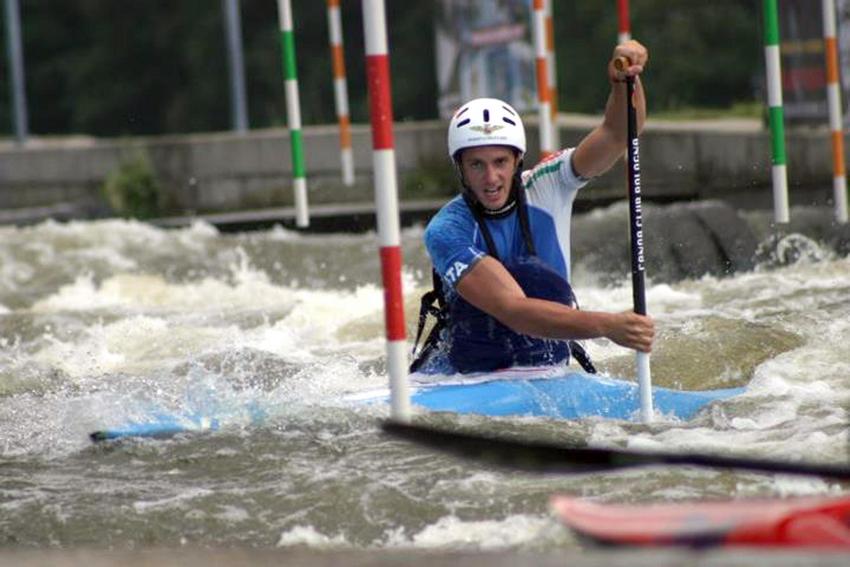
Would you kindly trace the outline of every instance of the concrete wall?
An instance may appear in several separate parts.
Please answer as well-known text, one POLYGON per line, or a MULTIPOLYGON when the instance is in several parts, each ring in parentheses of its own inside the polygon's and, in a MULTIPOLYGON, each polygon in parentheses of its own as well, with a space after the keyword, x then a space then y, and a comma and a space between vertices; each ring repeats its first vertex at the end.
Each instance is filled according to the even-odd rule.
MULTIPOLYGON (((99 190, 106 176, 117 168, 122 159, 142 150, 147 153, 168 196, 169 214, 230 211, 292 205, 290 146, 286 129, 253 130, 247 134, 220 133, 121 139, 98 139, 83 137, 32 140, 22 147, 7 142, 0 145, 0 210, 7 216, 40 206, 44 212, 63 210, 67 216, 88 216, 105 213, 105 206, 99 190)), ((663 200, 759 196, 769 195, 771 181, 769 135, 757 121, 664 122, 650 121, 640 141, 645 195, 663 200)), ((339 171, 338 134, 335 126, 306 127, 304 133, 310 204, 371 201, 373 196, 371 172, 371 137, 368 125, 354 125, 353 140, 357 179, 355 187, 342 186, 339 171)), ((813 199, 831 185, 831 153, 827 130, 789 132, 788 136, 789 176, 794 201, 813 199)), ((396 155, 400 188, 405 186, 406 178, 421 165, 450 167, 445 152, 445 123, 438 121, 396 124, 395 130, 396 155)), ((582 194, 586 203, 607 201, 625 196, 624 168, 620 165, 593 183, 582 194)), ((560 126, 562 145, 573 145, 599 120, 595 117, 561 116, 560 126)), ((530 160, 537 154, 537 136, 532 117, 529 132, 530 160)), ((416 198, 415 191, 402 197, 416 198)))

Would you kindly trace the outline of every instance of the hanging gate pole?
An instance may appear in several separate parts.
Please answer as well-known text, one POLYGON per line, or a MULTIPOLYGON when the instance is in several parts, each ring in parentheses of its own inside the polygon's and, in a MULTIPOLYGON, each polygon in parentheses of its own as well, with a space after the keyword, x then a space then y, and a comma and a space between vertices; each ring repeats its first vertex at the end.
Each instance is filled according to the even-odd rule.
POLYGON ((532 27, 536 57, 536 68, 538 103, 540 158, 544 159, 555 152, 552 128, 550 92, 549 87, 544 6, 544 0, 533 0, 533 10, 532 27))
POLYGON ((839 77, 839 59, 836 36, 836 17, 835 0, 822 0, 824 39, 827 85, 827 93, 832 146, 834 202, 836 221, 840 223, 848 223, 847 183, 844 150, 844 136, 840 86, 839 77))
POLYGON ((764 37, 767 78, 767 94, 769 110, 769 120, 771 135, 772 157, 772 174, 774 213, 774 219, 776 223, 788 223, 790 219, 788 196, 783 100, 781 80, 781 67, 779 43, 779 30, 777 0, 763 0, 764 22, 764 37))
POLYGON ((384 0, 363 0, 362 4, 373 149, 373 163, 378 231, 385 305, 385 320, 387 343, 387 367, 390 380, 392 418, 399 421, 410 421, 410 398, 407 377, 407 351, 401 279, 402 256, 400 242, 400 221, 398 203, 388 49, 384 0))
POLYGON ((344 58, 342 26, 340 12, 340 0, 327 0, 327 11, 333 72, 333 83, 335 98, 335 105, 339 127, 339 131, 341 166, 343 181, 347 187, 355 184, 350 117, 345 64, 344 58))
POLYGON ((623 43, 631 39, 631 33, 629 9, 629 0, 617 0, 618 20, 618 43, 623 43))
POLYGON ((303 141, 295 49, 295 45, 293 29, 293 20, 290 0, 278 0, 280 24, 287 112, 287 121, 290 132, 296 226, 303 228, 309 226, 307 199, 306 170, 304 160, 303 141))
POLYGON ((547 66, 549 89, 550 111, 552 126, 552 146, 556 151, 560 149, 560 133, 558 125, 558 110, 557 65, 554 32, 553 9, 554 0, 545 0, 544 8, 546 29, 547 62, 547 66))

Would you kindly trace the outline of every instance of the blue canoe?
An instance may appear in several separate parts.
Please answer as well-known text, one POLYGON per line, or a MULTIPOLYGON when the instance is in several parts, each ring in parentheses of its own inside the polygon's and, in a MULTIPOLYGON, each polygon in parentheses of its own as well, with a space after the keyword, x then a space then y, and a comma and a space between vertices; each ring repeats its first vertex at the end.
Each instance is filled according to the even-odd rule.
MULTIPOLYGON (((412 375, 411 404, 428 410, 501 417, 509 416, 540 417, 559 419, 578 419, 594 417, 619 420, 638 420, 640 401, 638 385, 632 381, 572 371, 568 368, 526 368, 462 378, 428 375, 412 375)), ((199 412, 187 413, 171 413, 157 409, 151 412, 148 418, 93 432, 90 436, 93 442, 130 437, 168 437, 179 433, 217 430, 221 423, 220 417, 199 412)), ((701 391, 685 391, 653 387, 654 412, 665 419, 689 420, 707 404, 743 393, 743 387, 701 391)), ((388 389, 376 391, 359 393, 345 398, 346 405, 387 404, 388 389)), ((266 414, 255 405, 246 409, 253 424, 262 424, 266 414)))
MULTIPOLYGON (((411 398, 412 404, 434 411, 446 411, 494 416, 527 416, 563 419, 577 419, 595 417, 619 420, 638 420, 640 405, 639 387, 636 382, 579 372, 567 371, 559 375, 542 378, 507 378, 470 383, 423 385, 415 388, 411 398)), ((728 398, 745 392, 743 387, 701 391, 687 391, 653 387, 654 411, 662 417, 686 421, 693 418, 698 411, 711 402, 728 398)))

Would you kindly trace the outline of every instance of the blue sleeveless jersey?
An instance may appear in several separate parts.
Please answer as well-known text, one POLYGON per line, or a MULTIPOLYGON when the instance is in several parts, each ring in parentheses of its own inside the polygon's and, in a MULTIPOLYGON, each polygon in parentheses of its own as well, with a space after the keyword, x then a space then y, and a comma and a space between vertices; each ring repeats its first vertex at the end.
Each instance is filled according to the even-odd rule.
MULTIPOLYGON (((570 235, 572 208, 577 191, 586 183, 574 175, 570 161, 574 149, 568 149, 557 153, 522 174, 532 235, 537 255, 544 263, 569 282, 570 276, 570 235)), ((443 207, 431 220, 425 230, 424 241, 434 267, 443 280, 446 298, 450 303, 457 295, 455 287, 466 271, 476 264, 487 252, 487 246, 472 213, 459 194, 443 207)), ((518 215, 515 211, 506 217, 485 220, 492 236, 498 257, 505 262, 527 255, 518 215)))
MULTIPOLYGON (((442 335, 446 346, 442 351, 456 371, 464 372, 488 371, 515 365, 555 364, 569 358, 569 348, 565 342, 539 339, 515 333, 491 317, 467 303, 456 291, 456 284, 489 251, 477 221, 462 197, 458 196, 444 206, 430 222, 425 230, 425 243, 435 268, 444 282, 443 288, 449 316, 447 326, 442 335)), ((532 236, 537 257, 530 260, 517 211, 498 219, 485 219, 499 258, 529 296, 572 304, 574 299, 569 285, 570 247, 570 223, 573 203, 577 190, 585 183, 574 175, 570 162, 573 150, 565 150, 550 157, 522 175, 532 236)))

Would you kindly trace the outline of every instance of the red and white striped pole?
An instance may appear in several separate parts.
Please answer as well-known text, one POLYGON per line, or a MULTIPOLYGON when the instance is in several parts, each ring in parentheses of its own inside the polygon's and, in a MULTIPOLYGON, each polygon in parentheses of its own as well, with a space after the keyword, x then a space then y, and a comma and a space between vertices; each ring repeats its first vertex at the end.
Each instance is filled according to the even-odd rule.
POLYGON ((544 5, 546 24, 547 68, 548 73, 550 106, 552 125, 552 143, 555 150, 560 149, 560 140, 558 122, 558 97, 557 80, 556 57, 554 34, 553 9, 554 0, 544 0, 544 5))
POLYGON ((555 151, 552 132, 551 107, 548 73, 544 0, 533 0, 533 7, 532 28, 536 58, 536 66, 540 147, 540 158, 544 159, 555 151))
POLYGON ((844 138, 839 79, 839 62, 836 37, 836 12, 834 0, 822 0, 823 21, 829 118, 832 144, 833 160, 835 217, 839 223, 848 223, 847 196, 847 187, 844 148, 844 138))
POLYGON ((621 44, 631 39, 629 0, 617 0, 618 26, 618 43, 621 44))
POLYGON ((339 125, 339 132, 342 174, 344 184, 350 186, 354 184, 354 169, 349 107, 343 45, 343 37, 340 10, 340 0, 327 0, 327 11, 330 46, 332 58, 334 94, 336 111, 339 125))
POLYGON ((367 75, 373 147, 373 168, 379 242, 385 305, 385 321, 387 341, 387 367, 390 380, 392 418, 403 421, 410 421, 410 403, 407 376, 407 351, 401 279, 402 256, 400 242, 400 222, 398 203, 388 49, 384 0, 363 0, 362 5, 364 28, 367 75))

